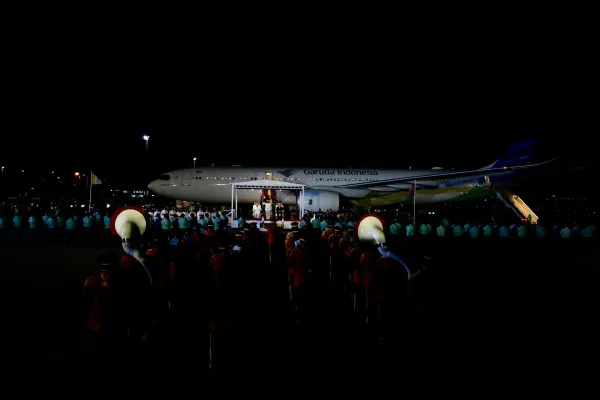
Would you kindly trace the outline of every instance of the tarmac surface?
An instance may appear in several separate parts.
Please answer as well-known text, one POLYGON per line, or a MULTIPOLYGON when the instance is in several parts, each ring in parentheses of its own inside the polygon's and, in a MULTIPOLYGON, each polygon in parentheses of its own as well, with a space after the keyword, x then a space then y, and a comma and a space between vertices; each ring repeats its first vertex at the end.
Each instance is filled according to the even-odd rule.
POLYGON ((417 289, 427 293, 428 312, 414 311, 403 315, 395 333, 383 340, 364 321, 364 316, 352 311, 349 298, 340 288, 332 287, 328 281, 319 282, 315 303, 309 323, 299 326, 289 303, 285 269, 264 269, 260 284, 243 294, 233 294, 224 323, 213 339, 214 362, 212 371, 208 367, 208 332, 201 310, 193 303, 172 323, 166 324, 149 350, 122 350, 106 355, 84 336, 81 307, 81 291, 83 280, 97 272, 96 257, 108 249, 103 245, 81 245, 70 248, 67 244, 23 241, 0 245, 2 286, 0 308, 2 319, 2 357, 9 377, 52 379, 61 376, 82 384, 109 371, 109 381, 115 384, 150 389, 162 385, 228 392, 301 388, 308 382, 321 388, 352 387, 353 380, 370 378, 395 383, 400 376, 419 374, 454 374, 461 376, 484 371, 495 374, 583 370, 596 365, 599 354, 597 312, 600 301, 600 256, 596 241, 570 240, 500 240, 480 241, 446 239, 442 241, 402 241, 400 254, 416 266, 424 253, 433 257, 432 264, 422 277, 424 283, 417 289))

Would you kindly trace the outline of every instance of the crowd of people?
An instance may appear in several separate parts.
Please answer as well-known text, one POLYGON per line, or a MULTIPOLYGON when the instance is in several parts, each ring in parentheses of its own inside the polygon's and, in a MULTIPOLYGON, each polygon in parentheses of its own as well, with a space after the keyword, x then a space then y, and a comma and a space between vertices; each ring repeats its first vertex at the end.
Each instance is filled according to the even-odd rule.
MULTIPOLYGON (((83 283, 84 322, 87 337, 100 349, 121 349, 125 346, 142 349, 161 345, 161 338, 174 327, 180 332, 194 332, 197 338, 187 337, 187 341, 201 342, 206 347, 207 367, 219 365, 220 351, 213 341, 238 306, 252 298, 267 273, 277 277, 270 284, 287 288, 287 303, 296 325, 309 325, 318 308, 319 292, 326 282, 346 299, 345 306, 373 329, 378 340, 397 336, 400 324, 406 326, 406 310, 418 310, 419 318, 427 318, 430 307, 426 253, 405 261, 401 243, 414 237, 433 238, 457 237, 475 239, 488 237, 509 238, 592 238, 595 234, 595 224, 547 227, 526 220, 519 224, 452 222, 443 217, 433 226, 429 220, 431 216, 418 216, 416 225, 411 215, 383 214, 387 244, 359 240, 357 233, 360 216, 353 210, 337 212, 308 212, 287 231, 274 221, 268 221, 260 228, 254 223, 248 223, 241 217, 237 219, 237 228, 232 228, 231 212, 202 209, 196 211, 150 209, 145 211, 146 231, 131 243, 141 250, 147 261, 143 268, 135 258, 119 250, 105 253, 98 259, 99 271, 83 283)), ((44 232, 41 238, 60 238, 64 232, 71 233, 69 241, 79 237, 118 243, 118 238, 111 235, 111 219, 109 213, 78 211, 65 213, 55 210, 43 212, 34 207, 23 213, 18 207, 4 208, 0 225, 2 239, 44 232)))
MULTIPOLYGON (((289 302, 297 325, 309 324, 317 303, 318 288, 325 280, 345 294, 348 306, 374 328, 381 339, 390 333, 401 314, 407 291, 421 271, 421 263, 408 271, 404 262, 382 254, 372 242, 358 240, 355 221, 337 222, 322 230, 310 221, 292 223, 292 229, 286 233, 274 223, 266 222, 266 228, 260 230, 255 223, 247 224, 242 220, 238 229, 230 229, 222 215, 204 215, 200 223, 182 224, 186 214, 152 212, 148 212, 148 228, 143 236, 130 240, 131 246, 141 249, 146 259, 144 269, 137 260, 127 253, 121 257, 115 252, 106 253, 99 259, 100 271, 84 283, 84 299, 89 308, 86 326, 89 333, 101 343, 128 343, 133 346, 151 346, 165 326, 184 322, 174 322, 172 315, 195 315, 203 322, 208 338, 221 327, 232 313, 232 306, 252 297, 266 271, 282 277, 276 284, 282 286, 287 283, 289 302), (177 223, 165 230, 162 223, 153 223, 157 217, 161 221, 175 219, 177 223)), ((207 353, 210 366, 219 353, 212 350, 207 353)), ((195 220, 190 212, 188 223, 195 220)), ((211 347, 211 338, 206 345, 211 347)))

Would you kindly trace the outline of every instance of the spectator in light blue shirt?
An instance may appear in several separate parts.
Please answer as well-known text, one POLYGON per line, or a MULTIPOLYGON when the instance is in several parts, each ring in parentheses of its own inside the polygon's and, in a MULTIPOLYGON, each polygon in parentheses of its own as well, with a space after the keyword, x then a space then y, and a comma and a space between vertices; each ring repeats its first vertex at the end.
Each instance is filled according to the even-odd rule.
POLYGON ((76 224, 75 220, 72 216, 68 218, 66 222, 66 230, 71 231, 75 230, 76 224))
POLYGON ((87 214, 86 214, 83 219, 83 227, 86 228, 91 228, 92 226, 93 221, 91 217, 87 214))

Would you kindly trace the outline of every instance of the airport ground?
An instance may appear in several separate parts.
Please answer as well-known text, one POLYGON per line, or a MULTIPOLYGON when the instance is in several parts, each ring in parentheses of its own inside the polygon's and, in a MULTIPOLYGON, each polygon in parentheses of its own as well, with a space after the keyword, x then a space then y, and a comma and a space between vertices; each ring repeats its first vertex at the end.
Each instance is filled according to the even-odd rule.
POLYGON ((597 310, 600 303, 600 255, 596 250, 598 243, 579 240, 451 240, 403 240, 399 252, 414 265, 424 253, 433 257, 433 265, 423 274, 430 310, 403 315, 397 335, 382 341, 364 322, 364 317, 352 312, 348 296, 325 281, 319 282, 318 301, 310 324, 299 329, 289 303, 285 270, 262 269, 260 283, 241 298, 234 294, 227 321, 214 339, 215 363, 212 372, 208 368, 208 332, 201 314, 190 307, 178 323, 162 331, 159 339, 149 351, 128 351, 102 355, 83 335, 80 296, 83 280, 97 271, 96 257, 108 248, 104 245, 68 245, 23 241, 1 245, 2 298, 1 302, 3 358, 8 376, 42 382, 68 379, 71 387, 89 385, 89 379, 150 390, 194 388, 197 394, 209 390, 253 393, 314 387, 351 390, 376 382, 374 389, 401 384, 403 378, 415 375, 454 374, 463 378, 483 373, 495 376, 535 372, 584 370, 596 364, 599 356, 597 310))

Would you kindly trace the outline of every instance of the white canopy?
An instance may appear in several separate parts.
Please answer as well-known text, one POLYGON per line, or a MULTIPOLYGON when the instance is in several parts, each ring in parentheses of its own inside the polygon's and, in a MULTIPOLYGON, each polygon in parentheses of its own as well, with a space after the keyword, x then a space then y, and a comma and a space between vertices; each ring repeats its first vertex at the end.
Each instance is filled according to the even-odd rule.
POLYGON ((304 213, 304 189, 305 185, 285 181, 262 179, 264 180, 246 181, 231 183, 232 189, 232 208, 234 211, 234 218, 237 218, 237 189, 279 189, 298 190, 300 195, 299 198, 300 217, 302 217, 304 213))

